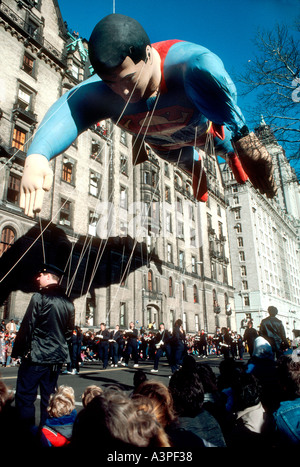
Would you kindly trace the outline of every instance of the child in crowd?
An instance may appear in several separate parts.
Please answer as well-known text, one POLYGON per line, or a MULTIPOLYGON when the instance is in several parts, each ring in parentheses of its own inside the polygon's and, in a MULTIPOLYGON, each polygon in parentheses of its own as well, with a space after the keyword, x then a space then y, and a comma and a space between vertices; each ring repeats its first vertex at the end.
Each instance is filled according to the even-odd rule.
POLYGON ((61 385, 55 393, 51 395, 49 405, 47 410, 49 415, 42 429, 42 435, 48 446, 55 447, 60 447, 68 445, 70 442, 72 434, 73 426, 77 413, 75 406, 75 400, 74 391, 72 387, 61 385))
POLYGON ((86 387, 83 394, 82 395, 82 403, 83 407, 86 407, 91 400, 96 396, 100 395, 104 392, 103 391, 100 386, 95 385, 91 385, 86 387))

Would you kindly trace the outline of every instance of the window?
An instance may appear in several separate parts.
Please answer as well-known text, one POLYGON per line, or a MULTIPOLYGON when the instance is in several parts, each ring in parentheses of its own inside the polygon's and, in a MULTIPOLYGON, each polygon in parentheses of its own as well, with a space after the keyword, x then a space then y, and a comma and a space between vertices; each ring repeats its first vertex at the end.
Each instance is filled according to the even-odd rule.
POLYGON ((18 176, 14 174, 10 173, 9 177, 7 193, 7 201, 16 205, 19 205, 20 193, 21 177, 18 176))
POLYGON ((196 246, 196 230, 194 228, 190 228, 190 245, 192 246, 196 246))
POLYGON ((24 87, 20 86, 18 92, 17 100, 18 106, 27 111, 31 110, 32 92, 27 89, 24 87))
POLYGON ((120 220, 120 237, 126 237, 128 234, 128 223, 125 221, 120 220))
POLYGON ((236 228, 237 233, 241 233, 242 231, 242 227, 240 223, 238 223, 235 228, 236 228))
POLYGON ((177 198, 177 211, 182 214, 183 212, 183 208, 182 199, 178 197, 177 198))
POLYGON ((124 327, 126 324, 126 304, 125 302, 121 302, 120 305, 120 315, 119 320, 120 326, 124 327))
POLYGON ((127 146, 127 133, 123 130, 121 128, 120 141, 123 145, 127 146))
POLYGON ((245 262, 245 255, 244 251, 239 251, 239 260, 243 262, 244 260, 245 262))
POLYGON ((177 232, 178 238, 179 238, 183 239, 184 237, 184 226, 183 222, 179 221, 178 220, 177 227, 177 232))
POLYGON ((13 133, 12 146, 23 151, 24 151, 24 147, 26 139, 26 135, 27 133, 22 129, 16 126, 14 129, 13 133))
POLYGON ((187 300, 186 293, 186 287, 184 282, 182 282, 182 297, 185 302, 187 300))
POLYGON ((128 156, 124 154, 121 153, 120 160, 120 170, 121 174, 128 176, 128 156))
POLYGON ((172 214, 168 212, 166 214, 166 228, 167 232, 172 232, 172 214))
POLYGON ((246 266, 241 266, 241 270, 240 268, 241 272, 241 276, 246 276, 247 275, 246 266))
POLYGON ((90 157, 94 160, 98 160, 96 161, 100 162, 101 155, 102 153, 102 149, 101 145, 98 141, 94 140, 92 140, 91 156, 90 157))
POLYGON ((33 76, 34 72, 35 59, 25 52, 24 56, 23 57, 23 61, 22 68, 25 72, 31 76, 33 76))
POLYGON ((190 204, 189 207, 189 219, 191 220, 195 220, 194 212, 194 208, 193 205, 190 204))
POLYGON ((74 78, 78 80, 79 78, 79 66, 77 66, 77 65, 73 63, 71 67, 71 73, 74 78))
POLYGON ((170 326, 170 331, 172 332, 174 325, 174 320, 175 314, 174 310, 170 310, 169 314, 170 326))
POLYGON ((218 228, 219 238, 223 237, 223 226, 222 222, 218 222, 218 228))
POLYGON ((191 263, 192 267, 192 273, 197 273, 196 259, 195 256, 191 256, 193 257, 190 259, 192 259, 191 263))
POLYGON ((75 176, 75 161, 70 158, 65 156, 63 159, 62 172, 62 180, 70 184, 74 184, 75 176))
POLYGON ((168 243, 167 246, 167 261, 171 263, 173 262, 173 256, 172 245, 168 243))
POLYGON ((147 290, 151 292, 153 291, 153 274, 151 270, 149 270, 148 273, 148 283, 147 290))
POLYGON ((236 220, 240 220, 241 218, 241 211, 242 210, 239 209, 235 210, 235 218, 236 220))
POLYGON ((100 193, 101 183, 101 176, 99 173, 92 171, 90 171, 89 190, 89 194, 98 198, 100 193))
POLYGON ((248 294, 244 294, 243 297, 244 306, 250 306, 250 301, 249 296, 248 294))
POLYGON ((90 211, 89 214, 89 220, 88 231, 89 235, 94 236, 96 236, 97 224, 99 220, 99 214, 93 211, 90 211))
POLYGON ((169 172, 169 164, 166 162, 164 162, 164 172, 165 176, 169 178, 170 177, 169 172))
POLYGON ((173 282, 172 277, 169 277, 169 297, 173 297, 173 282))
POLYGON ((71 211, 72 205, 71 201, 61 198, 61 206, 59 223, 61 225, 71 226, 71 211))
POLYGON ((150 185, 150 173, 146 171, 144 172, 143 173, 143 183, 149 185, 150 185))
POLYGON ((193 287, 193 293, 194 303, 199 303, 198 292, 197 286, 195 284, 193 287))
POLYGON ((126 188, 122 186, 120 188, 120 207, 126 209, 127 209, 128 203, 128 197, 127 188, 126 188))
POLYGON ((247 290, 248 288, 248 281, 247 280, 243 280, 242 283, 242 288, 243 290, 247 290))
POLYGON ((238 237, 237 241, 238 239, 238 245, 239 247, 243 247, 244 246, 243 242, 243 238, 242 237, 238 237))
POLYGON ((183 321, 182 319, 183 323, 183 328, 186 332, 187 330, 187 313, 185 312, 183 312, 183 321))
POLYGON ((184 253, 183 251, 179 251, 179 266, 182 270, 184 267, 184 253))
POLYGON ((198 332, 200 328, 199 323, 199 316, 197 313, 195 316, 195 331, 198 332))
POLYGON ((165 187, 165 201, 171 203, 171 192, 170 187, 166 186, 165 187))
POLYGON ((39 35, 38 33, 39 27, 36 23, 29 18, 27 23, 26 24, 26 31, 29 32, 27 33, 33 37, 33 38, 38 39, 39 35))
POLYGON ((154 188, 156 188, 158 181, 158 177, 156 172, 154 171, 152 171, 151 174, 151 186, 154 188))
POLYGON ((0 253, 0 257, 1 257, 3 253, 9 249, 14 242, 15 238, 15 234, 13 230, 11 228, 7 227, 4 227, 1 234, 0 253))

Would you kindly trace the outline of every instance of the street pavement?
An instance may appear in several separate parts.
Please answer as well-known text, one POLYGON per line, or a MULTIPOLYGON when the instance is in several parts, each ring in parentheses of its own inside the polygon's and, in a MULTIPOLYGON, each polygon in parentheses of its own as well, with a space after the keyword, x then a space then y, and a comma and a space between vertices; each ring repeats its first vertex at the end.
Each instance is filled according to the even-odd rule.
MULTIPOLYGON (((153 361, 149 360, 144 361, 140 360, 138 368, 133 368, 133 362, 130 361, 128 367, 121 366, 120 363, 117 368, 108 366, 104 371, 102 362, 97 361, 89 363, 85 363, 80 366, 80 370, 78 375, 65 374, 61 373, 58 381, 58 385, 67 385, 73 387, 75 393, 76 409, 79 411, 82 407, 81 397, 86 387, 90 385, 97 385, 103 388, 116 384, 124 390, 129 393, 134 389, 133 383, 134 375, 137 370, 143 370, 148 379, 158 380, 168 386, 170 377, 172 373, 169 365, 166 359, 162 358, 159 363, 159 369, 157 373, 152 373, 153 361)), ((16 388, 18 366, 11 366, 13 367, 0 368, 0 377, 5 384, 14 392, 16 388)), ((209 356, 205 359, 195 357, 196 361, 205 363, 211 366, 217 376, 219 372, 219 365, 224 357, 209 356)), ((37 420, 39 415, 39 396, 36 405, 37 420)), ((248 353, 244 358, 245 363, 248 359, 248 353)), ((63 370, 67 369, 64 366, 63 370)))

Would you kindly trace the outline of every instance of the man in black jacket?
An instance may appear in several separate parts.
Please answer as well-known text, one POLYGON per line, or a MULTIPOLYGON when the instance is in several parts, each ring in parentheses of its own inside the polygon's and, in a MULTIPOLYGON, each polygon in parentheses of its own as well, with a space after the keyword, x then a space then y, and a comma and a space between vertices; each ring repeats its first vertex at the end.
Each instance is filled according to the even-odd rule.
POLYGON ((260 335, 264 337, 270 344, 275 355, 278 359, 283 353, 283 351, 289 348, 289 344, 286 338, 286 335, 284 327, 282 323, 276 316, 278 312, 277 308, 273 306, 268 306, 268 312, 270 316, 262 320, 260 326, 260 335))
POLYGON ((44 265, 37 278, 40 291, 32 296, 14 343, 12 357, 16 358, 21 357, 21 363, 18 373, 15 402, 21 417, 31 426, 35 426, 35 403, 39 386, 40 390, 41 400, 40 407, 41 411, 40 426, 44 424, 47 417, 47 409, 50 394, 55 392, 58 378, 62 365, 70 360, 68 345, 74 328, 75 312, 74 305, 65 294, 59 284, 63 271, 51 265, 44 265))

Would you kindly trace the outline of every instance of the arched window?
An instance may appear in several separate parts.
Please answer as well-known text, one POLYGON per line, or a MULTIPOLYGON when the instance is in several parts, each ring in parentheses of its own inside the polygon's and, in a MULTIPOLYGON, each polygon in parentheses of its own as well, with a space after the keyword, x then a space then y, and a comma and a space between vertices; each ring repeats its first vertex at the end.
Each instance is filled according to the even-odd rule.
POLYGON ((15 238, 15 234, 14 230, 9 227, 4 227, 1 234, 0 253, 0 258, 4 252, 9 249, 14 242, 15 238))

